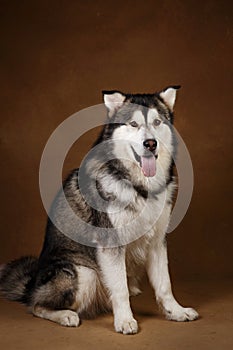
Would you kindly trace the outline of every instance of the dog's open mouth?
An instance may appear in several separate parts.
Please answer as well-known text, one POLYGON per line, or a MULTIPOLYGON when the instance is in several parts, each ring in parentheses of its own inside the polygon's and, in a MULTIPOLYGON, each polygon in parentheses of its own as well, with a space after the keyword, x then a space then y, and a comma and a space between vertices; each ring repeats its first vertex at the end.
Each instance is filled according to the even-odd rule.
POLYGON ((148 177, 152 177, 155 176, 156 172, 156 160, 158 157, 158 155, 157 155, 152 152, 148 151, 148 154, 143 156, 139 156, 136 152, 132 146, 132 148, 133 152, 136 160, 139 164, 141 168, 144 175, 144 176, 148 177))

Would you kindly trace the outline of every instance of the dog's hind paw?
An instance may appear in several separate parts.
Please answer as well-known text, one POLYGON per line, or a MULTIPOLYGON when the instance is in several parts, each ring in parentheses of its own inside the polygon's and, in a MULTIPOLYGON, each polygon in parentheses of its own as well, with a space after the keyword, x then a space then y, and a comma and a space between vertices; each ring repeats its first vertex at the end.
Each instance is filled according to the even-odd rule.
POLYGON ((61 315, 59 322, 62 326, 73 327, 78 327, 80 322, 80 321, 79 317, 77 313, 70 310, 67 310, 63 312, 65 313, 61 315))
POLYGON ((35 306, 32 311, 32 312, 35 316, 43 318, 57 323, 63 326, 72 327, 78 327, 80 322, 80 321, 79 317, 77 313, 71 310, 49 310, 43 307, 39 306, 35 306))
POLYGON ((122 333, 125 334, 136 334, 138 331, 138 325, 136 320, 132 318, 133 319, 121 321, 116 321, 115 324, 115 328, 116 332, 122 333))
POLYGON ((142 293, 142 291, 136 286, 132 286, 129 288, 130 296, 136 296, 142 293))
POLYGON ((167 310, 165 311, 166 317, 168 320, 172 320, 180 322, 191 321, 196 320, 199 316, 197 312, 192 308, 185 308, 181 306, 180 306, 171 310, 167 310))

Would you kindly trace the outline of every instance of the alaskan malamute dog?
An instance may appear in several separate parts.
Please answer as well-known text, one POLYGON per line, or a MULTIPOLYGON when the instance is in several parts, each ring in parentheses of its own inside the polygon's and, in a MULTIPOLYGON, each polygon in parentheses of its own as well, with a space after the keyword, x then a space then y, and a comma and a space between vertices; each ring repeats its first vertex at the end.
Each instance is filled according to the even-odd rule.
POLYGON ((104 91, 103 95, 108 114, 108 120, 96 142, 80 168, 73 171, 65 182, 63 188, 56 197, 49 216, 44 245, 39 259, 32 257, 23 257, 0 267, 0 288, 3 296, 9 299, 18 301, 28 305, 33 315, 53 321, 65 326, 78 327, 81 317, 92 317, 100 312, 113 311, 115 331, 125 334, 133 334, 138 332, 138 325, 132 313, 129 297, 140 293, 140 279, 146 270, 158 302, 161 306, 167 319, 178 321, 195 320, 199 315, 194 309, 182 307, 174 298, 169 277, 166 242, 166 232, 169 223, 175 182, 172 171, 175 148, 175 140, 172 126, 173 122, 173 108, 178 86, 171 86, 158 93, 148 94, 127 94, 117 91, 104 91), (71 211, 67 211, 65 202, 69 204, 71 211))

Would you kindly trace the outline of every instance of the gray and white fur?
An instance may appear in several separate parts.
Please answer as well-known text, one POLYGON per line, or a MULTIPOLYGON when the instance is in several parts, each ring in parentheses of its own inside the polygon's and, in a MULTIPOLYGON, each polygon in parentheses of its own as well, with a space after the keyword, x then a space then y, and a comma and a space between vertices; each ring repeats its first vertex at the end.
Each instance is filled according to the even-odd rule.
POLYGON ((125 334, 133 334, 138 332, 138 325, 133 315, 130 305, 130 297, 140 293, 140 280, 146 270, 158 303, 161 305, 167 319, 178 321, 195 320, 199 315, 194 309, 181 306, 173 297, 169 274, 166 241, 166 232, 170 219, 175 181, 172 172, 176 146, 172 128, 173 120, 173 110, 178 86, 173 86, 153 94, 127 94, 117 91, 104 91, 103 94, 108 113, 108 120, 91 151, 84 161, 81 170, 75 169, 64 182, 63 190, 74 215, 78 217, 80 223, 78 227, 74 218, 68 213, 60 191, 54 201, 47 227, 43 248, 39 258, 25 257, 0 266, 0 286, 1 294, 11 300, 15 300, 26 304, 34 315, 56 322, 64 326, 78 327, 81 318, 92 317, 101 312, 113 311, 115 331, 125 334))

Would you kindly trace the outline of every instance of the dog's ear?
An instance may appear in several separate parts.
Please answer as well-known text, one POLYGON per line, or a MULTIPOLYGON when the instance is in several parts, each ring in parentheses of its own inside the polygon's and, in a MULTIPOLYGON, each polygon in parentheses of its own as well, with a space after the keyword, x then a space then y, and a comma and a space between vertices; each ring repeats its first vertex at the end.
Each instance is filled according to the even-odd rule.
POLYGON ((118 91, 104 91, 106 90, 102 91, 103 95, 104 102, 109 112, 109 117, 110 117, 114 114, 117 109, 121 107, 126 98, 126 96, 122 93, 118 91))
POLYGON ((181 86, 177 85, 178 86, 170 86, 166 88, 162 91, 159 94, 162 99, 166 105, 170 108, 171 111, 173 111, 174 105, 175 103, 177 90, 180 89, 181 86))

